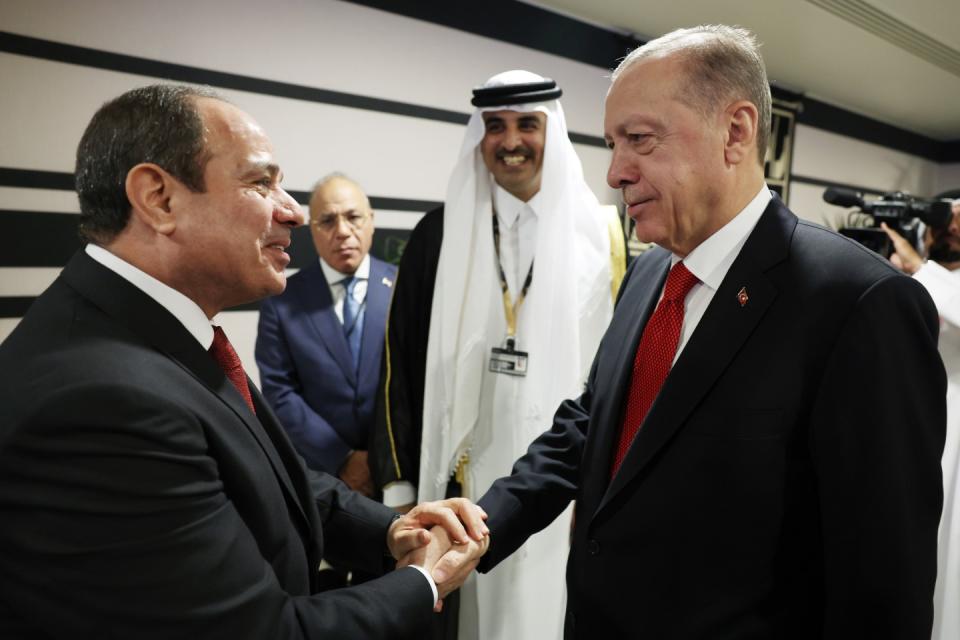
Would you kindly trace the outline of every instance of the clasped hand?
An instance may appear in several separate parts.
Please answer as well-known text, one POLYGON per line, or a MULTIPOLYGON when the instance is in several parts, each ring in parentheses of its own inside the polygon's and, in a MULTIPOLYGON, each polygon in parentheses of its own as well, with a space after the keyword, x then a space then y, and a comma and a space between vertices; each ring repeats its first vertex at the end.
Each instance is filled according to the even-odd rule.
POLYGON ((388 545, 391 553, 397 561, 398 568, 410 565, 418 565, 430 572, 437 586, 440 597, 435 611, 442 609, 442 599, 448 594, 461 586, 489 547, 489 531, 483 521, 487 517, 482 509, 463 497, 420 504, 399 518, 392 524, 388 533, 388 545))

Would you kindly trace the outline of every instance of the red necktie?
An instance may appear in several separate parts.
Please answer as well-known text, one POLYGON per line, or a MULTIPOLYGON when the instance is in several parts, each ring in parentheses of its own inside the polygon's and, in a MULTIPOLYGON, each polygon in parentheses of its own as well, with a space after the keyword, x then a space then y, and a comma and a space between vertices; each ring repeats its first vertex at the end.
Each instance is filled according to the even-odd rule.
POLYGON ((647 323, 639 343, 634 362, 628 398, 619 440, 611 469, 611 478, 615 475, 627 453, 633 440, 663 384, 671 368, 678 344, 684 315, 684 301, 688 292, 699 280, 689 272, 682 262, 678 262, 671 270, 667 278, 663 296, 647 323))
POLYGON ((221 327, 214 325, 214 339, 209 351, 226 376, 239 392, 252 412, 256 414, 251 395, 247 382, 247 378, 238 355, 229 341, 221 327))

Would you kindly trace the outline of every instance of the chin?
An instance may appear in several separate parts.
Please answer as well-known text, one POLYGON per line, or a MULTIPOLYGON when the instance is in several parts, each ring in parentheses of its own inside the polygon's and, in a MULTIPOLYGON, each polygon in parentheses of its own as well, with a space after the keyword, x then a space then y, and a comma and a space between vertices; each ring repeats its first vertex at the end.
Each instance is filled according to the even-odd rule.
POLYGON ((286 287, 286 278, 283 272, 281 270, 271 282, 270 284, 265 287, 258 299, 260 299, 282 293, 286 287))

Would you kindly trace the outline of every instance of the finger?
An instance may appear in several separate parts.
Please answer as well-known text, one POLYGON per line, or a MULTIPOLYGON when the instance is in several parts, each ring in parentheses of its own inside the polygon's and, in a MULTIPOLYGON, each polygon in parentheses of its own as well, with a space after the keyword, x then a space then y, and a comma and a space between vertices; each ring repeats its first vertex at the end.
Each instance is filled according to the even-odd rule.
POLYGON ((407 528, 403 527, 395 534, 391 548, 391 552, 395 558, 400 558, 414 550, 421 548, 430 543, 431 535, 427 530, 416 528, 407 528))
POLYGON ((433 610, 436 614, 442 612, 443 606, 443 599, 438 599, 436 604, 435 605, 433 610))
POLYGON ((421 526, 434 525, 442 526, 454 541, 465 544, 469 539, 467 533, 454 511, 447 505, 449 501, 425 503, 414 508, 408 515, 416 518, 421 526))
POLYGON ((457 513, 470 535, 475 540, 480 540, 489 533, 489 530, 483 521, 486 515, 481 508, 464 498, 455 498, 450 500, 452 509, 457 513))
POLYGON ((459 586, 476 566, 484 549, 476 543, 471 543, 452 548, 439 559, 434 566, 431 574, 438 585, 443 585, 447 588, 455 588, 459 586), (447 585, 449 581, 453 586, 447 585))

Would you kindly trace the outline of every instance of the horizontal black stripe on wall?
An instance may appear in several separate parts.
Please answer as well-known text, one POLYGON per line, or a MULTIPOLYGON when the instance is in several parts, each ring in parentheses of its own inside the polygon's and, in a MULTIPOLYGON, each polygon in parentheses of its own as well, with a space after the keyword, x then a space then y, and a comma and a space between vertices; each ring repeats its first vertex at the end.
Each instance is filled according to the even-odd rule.
POLYGON ((37 298, 33 297, 0 297, 0 318, 20 318, 24 316, 32 303, 37 298))
MULTIPOLYGON (((11 187, 48 189, 74 191, 74 176, 70 173, 0 167, 0 186, 11 187)), ((372 208, 381 210, 404 211, 423 213, 441 205, 441 201, 396 198, 381 196, 369 196, 372 208)), ((301 205, 308 205, 311 191, 289 190, 288 193, 296 199, 301 205)))
MULTIPOLYGON (((846 189, 856 191, 865 194, 869 197, 878 196, 896 191, 896 190, 889 187, 882 189, 832 181, 823 179, 797 175, 791 176, 791 181, 802 184, 825 187, 824 189, 832 187, 846 189)), ((916 197, 929 199, 938 198, 943 198, 956 199, 957 192, 960 192, 960 185, 956 185, 957 188, 953 188, 941 193, 915 193, 909 194, 916 197)))
MULTIPOLYGON (((644 42, 633 37, 571 18, 516 0, 487 0, 480 9, 475 4, 433 0, 347 0, 354 3, 545 52, 610 70, 631 50, 644 42)), ((788 99, 801 101, 803 106, 797 122, 938 162, 960 162, 960 140, 943 142, 836 107, 798 94, 773 87, 774 96, 787 94, 788 99)))
MULTIPOLYGON (((6 249, 0 255, 0 267, 14 268, 33 267, 63 267, 82 245, 77 232, 79 219, 77 214, 48 212, 0 210, 0 229, 6 249)), ((403 229, 380 228, 375 232, 371 254, 391 262, 398 262, 410 231, 403 229)), ((293 231, 290 251, 292 268, 301 268, 315 261, 317 257, 308 226, 302 226, 293 231)))
POLYGON ((631 36, 604 29, 527 3, 513 0, 486 0, 481 7, 475 4, 451 2, 444 0, 347 0, 353 3, 417 19, 555 55, 611 70, 631 51, 644 42, 631 36))
POLYGON ((11 187, 47 189, 74 191, 74 177, 72 173, 0 167, 0 186, 11 187))
MULTIPOLYGON (((47 264, 6 264, 6 255, 0 262, 1 267, 63 267, 76 250, 81 249, 81 244, 75 233, 77 216, 70 214, 38 214, 34 212, 24 212, 39 218, 58 218, 69 217, 74 219, 72 238, 63 238, 69 230, 70 225, 60 221, 61 229, 47 221, 46 231, 53 230, 62 240, 66 239, 69 246, 62 246, 53 250, 34 239, 29 245, 33 254, 48 255, 47 264), (59 258, 55 261, 50 259, 55 252, 59 258)), ((395 264, 399 261, 410 232, 406 230, 392 229, 376 229, 370 253, 379 258, 395 264)), ((290 249, 291 259, 291 268, 301 269, 314 263, 318 259, 307 227, 301 227, 294 230, 290 249)), ((22 318, 36 298, 32 296, 0 296, 0 318, 22 318)), ((254 302, 229 309, 229 311, 255 311, 259 309, 259 302, 254 302)), ((7 221, 3 216, 13 213, 16 217, 19 212, 0 211, 0 220, 7 221)), ((14 247, 20 246, 23 239, 15 238, 14 247)), ((10 231, 4 221, 5 233, 10 231)))
POLYGON ((867 194, 883 194, 893 190, 891 189, 880 189, 859 185, 855 185, 799 175, 792 175, 790 178, 791 182, 826 188, 838 188, 851 190, 867 194))
MULTIPOLYGON (((0 51, 58 62, 156 78, 162 80, 190 83, 292 99, 463 125, 469 121, 469 114, 455 111, 290 83, 276 81, 110 52, 0 31, 0 51)), ((573 142, 594 146, 606 147, 602 137, 570 132, 570 137, 573 142)))

